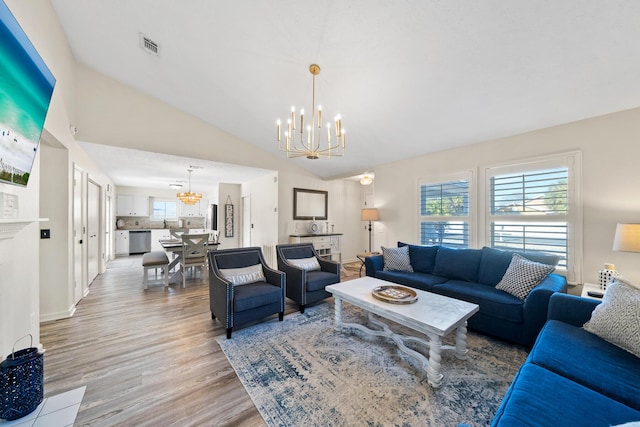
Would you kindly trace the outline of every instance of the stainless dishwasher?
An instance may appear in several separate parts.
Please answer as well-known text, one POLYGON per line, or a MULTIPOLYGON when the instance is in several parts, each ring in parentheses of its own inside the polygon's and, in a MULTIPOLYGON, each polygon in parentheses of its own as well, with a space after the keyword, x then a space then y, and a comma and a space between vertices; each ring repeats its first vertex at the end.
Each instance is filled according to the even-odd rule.
POLYGON ((129 254, 137 254, 146 253, 151 251, 151 230, 129 230, 129 254))

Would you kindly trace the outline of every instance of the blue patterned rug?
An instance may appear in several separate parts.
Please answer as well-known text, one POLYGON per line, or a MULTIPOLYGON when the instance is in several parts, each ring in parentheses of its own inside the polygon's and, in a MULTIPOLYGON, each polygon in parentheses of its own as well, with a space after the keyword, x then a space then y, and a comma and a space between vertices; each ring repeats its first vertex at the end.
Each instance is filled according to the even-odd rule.
MULTIPOLYGON (((231 341, 222 336, 216 338, 268 426, 393 426, 455 426, 461 422, 476 426, 489 425, 514 375, 527 356, 525 349, 471 332, 467 335, 469 352, 467 361, 457 360, 451 352, 442 352, 442 371, 445 375, 441 387, 436 390, 428 385, 426 375, 412 358, 401 353, 389 339, 370 336, 354 330, 344 333, 333 331, 333 300, 328 301, 307 309, 304 314, 297 313, 286 316, 282 323, 276 319, 235 331, 231 341)), ((343 321, 367 322, 362 311, 348 304, 343 304, 343 321)), ((392 329, 399 332, 409 332, 392 323, 392 329)))

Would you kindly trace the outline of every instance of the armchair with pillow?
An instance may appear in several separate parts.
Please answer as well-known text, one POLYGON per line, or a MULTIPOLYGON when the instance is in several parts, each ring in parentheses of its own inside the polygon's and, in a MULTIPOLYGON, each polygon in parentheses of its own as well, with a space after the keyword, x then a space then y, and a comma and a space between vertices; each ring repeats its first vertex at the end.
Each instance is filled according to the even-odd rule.
POLYGON ((254 247, 212 251, 208 253, 209 263, 210 308, 212 315, 212 319, 218 319, 226 325, 227 338, 231 338, 233 327, 270 316, 275 313, 279 313, 279 321, 283 320, 285 304, 285 276, 282 272, 269 268, 264 259, 260 248, 254 247))
POLYGON ((299 304, 301 313, 303 313, 307 305, 331 296, 329 292, 325 291, 325 286, 340 282, 340 264, 320 257, 315 250, 312 243, 301 243, 299 244, 284 244, 276 246, 278 269, 286 274, 286 296, 299 304))

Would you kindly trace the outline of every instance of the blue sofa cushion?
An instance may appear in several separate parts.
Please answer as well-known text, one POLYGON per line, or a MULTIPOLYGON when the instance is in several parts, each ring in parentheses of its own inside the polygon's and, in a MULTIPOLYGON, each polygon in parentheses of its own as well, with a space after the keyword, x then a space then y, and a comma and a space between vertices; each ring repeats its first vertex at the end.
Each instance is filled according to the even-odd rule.
POLYGON ((435 259, 436 263, 433 272, 434 275, 447 277, 447 278, 473 282, 477 282, 479 266, 482 252, 477 249, 456 249, 445 247, 439 247, 435 259))
POLYGON ((427 246, 413 245, 401 242, 398 242, 398 247, 409 246, 410 263, 414 271, 424 273, 433 273, 436 255, 438 251, 439 246, 427 246))
POLYGON ((234 312, 240 312, 253 309, 281 301, 282 295, 282 288, 263 282, 257 282, 249 284, 234 287, 234 298, 233 302, 234 306, 234 312))
POLYGON ((600 393, 610 397, 640 411, 640 359, 628 352, 578 327, 554 320, 547 322, 529 356, 529 361, 553 371, 600 393))
POLYGON ((326 286, 332 284, 340 282, 339 275, 330 272, 322 271, 314 270, 316 271, 309 271, 306 273, 307 283, 307 291, 310 292, 316 291, 322 289, 326 286))
POLYGON ((523 322, 523 301, 514 296, 486 285, 456 280, 451 280, 440 284, 434 284, 432 291, 439 294, 477 304, 480 306, 480 312, 488 316, 513 322, 519 323, 523 322))
POLYGON ((559 256, 545 253, 524 253, 516 251, 508 251, 487 247, 483 247, 481 251, 481 259, 478 274, 478 282, 484 284, 494 286, 501 280, 509 266, 514 252, 519 254, 532 261, 555 266, 559 263, 559 256))
POLYGON ((376 278, 403 285, 412 287, 426 291, 431 291, 434 284, 443 283, 449 279, 431 274, 412 272, 414 273, 393 271, 377 271, 375 275, 376 278))
POLYGON ((491 426, 509 427, 546 426, 564 426, 599 427, 620 424, 640 419, 640 411, 636 410, 534 364, 525 364, 521 368, 501 404, 491 426))

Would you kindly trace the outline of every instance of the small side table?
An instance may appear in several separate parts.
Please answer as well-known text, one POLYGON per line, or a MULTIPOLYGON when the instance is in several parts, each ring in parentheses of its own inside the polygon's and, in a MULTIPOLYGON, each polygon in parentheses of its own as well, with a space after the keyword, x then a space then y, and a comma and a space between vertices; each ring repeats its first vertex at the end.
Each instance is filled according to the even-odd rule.
POLYGON ((602 301, 602 297, 598 297, 589 295, 588 293, 591 292, 598 292, 602 294, 604 294, 604 290, 602 290, 598 284, 588 283, 584 283, 581 295, 582 297, 602 301))
POLYGON ((377 255, 381 255, 381 253, 379 252, 363 252, 365 253, 360 253, 355 256, 361 261, 361 265, 359 271, 359 277, 361 277, 363 266, 364 268, 365 263, 365 259, 368 257, 377 255))

